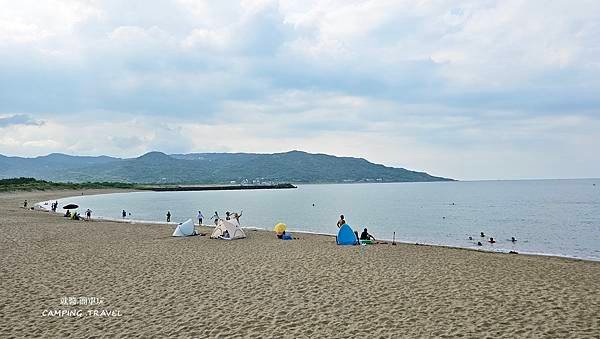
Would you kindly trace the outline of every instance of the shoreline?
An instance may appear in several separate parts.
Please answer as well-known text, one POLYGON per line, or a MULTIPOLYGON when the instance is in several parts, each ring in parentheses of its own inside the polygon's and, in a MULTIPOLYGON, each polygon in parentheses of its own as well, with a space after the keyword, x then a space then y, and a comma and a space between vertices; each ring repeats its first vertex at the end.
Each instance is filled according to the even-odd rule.
MULTIPOLYGON (((67 220, 59 214, 23 209, 22 200, 40 201, 79 195, 82 191, 0 193, 0 273, 3 316, 0 320, 0 337, 284 337, 288 338, 319 337, 335 338, 362 337, 556 337, 595 338, 600 331, 597 311, 600 304, 600 262, 531 255, 515 255, 413 244, 362 246, 337 246, 331 236, 305 234, 299 240, 285 241, 276 239, 270 231, 247 230, 245 240, 221 241, 204 236, 171 238, 172 229, 159 224, 126 224, 98 220, 91 222, 67 220)), ((110 193, 115 190, 86 190, 84 194, 110 193)))
MULTIPOLYGON (((550 253, 519 251, 516 253, 511 253, 502 249, 496 250, 491 250, 483 248, 464 247, 458 246, 430 243, 410 242, 399 240, 394 241, 398 244, 418 246, 427 246, 451 249, 473 251, 483 253, 488 253, 518 255, 544 257, 566 259, 579 261, 600 262, 600 258, 586 258, 550 253)), ((120 223, 158 225, 171 226, 175 226, 179 224, 178 222, 169 222, 152 220, 124 219, 99 216, 97 217, 92 217, 92 220, 108 222, 115 222, 120 223)), ((86 195, 96 195, 116 193, 141 192, 146 190, 130 189, 100 189, 94 191, 101 191, 86 195)), ((290 232, 304 234, 328 237, 336 237, 337 234, 318 232, 295 230, 289 230, 290 232)), ((52 200, 78 197, 75 195, 70 195, 33 203, 43 209, 46 209, 39 204, 46 202, 51 202, 52 200)), ((264 232, 273 232, 267 228, 256 226, 242 226, 243 229, 249 229, 264 232)), ((376 240, 380 241, 392 243, 393 239, 382 238, 376 240)), ((208 227, 215 227, 207 224, 199 225, 193 220, 195 226, 208 227)), ((48 209, 47 212, 52 213, 48 209)))

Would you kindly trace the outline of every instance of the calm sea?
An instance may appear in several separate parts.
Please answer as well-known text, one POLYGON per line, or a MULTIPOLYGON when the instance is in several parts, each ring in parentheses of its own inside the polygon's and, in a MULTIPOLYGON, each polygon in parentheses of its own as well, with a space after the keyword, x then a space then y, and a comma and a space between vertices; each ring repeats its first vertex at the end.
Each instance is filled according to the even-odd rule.
MULTIPOLYGON (((165 221, 165 213, 170 210, 173 221, 181 222, 190 218, 194 219, 199 209, 207 220, 217 210, 221 216, 226 211, 243 211, 242 226, 270 229, 278 222, 286 222, 290 231, 297 231, 336 234, 336 223, 340 214, 344 214, 349 225, 358 231, 365 227, 378 238, 391 240, 395 231, 397 241, 413 243, 444 245, 504 252, 514 250, 524 253, 534 253, 600 260, 600 179, 573 180, 544 180, 368 184, 301 185, 298 189, 196 192, 138 192, 74 197, 60 200, 60 207, 69 202, 80 205, 80 213, 89 207, 95 216, 120 218, 123 209, 132 214, 128 218, 139 220, 165 221), (492 244, 485 241, 494 236, 498 243, 492 244), (484 232, 487 238, 480 238, 479 233, 484 232), (477 246, 477 241, 481 241, 484 246, 477 246), (509 241, 514 235, 516 243, 509 241)), ((165 233, 169 233, 172 227, 165 226, 165 233)))

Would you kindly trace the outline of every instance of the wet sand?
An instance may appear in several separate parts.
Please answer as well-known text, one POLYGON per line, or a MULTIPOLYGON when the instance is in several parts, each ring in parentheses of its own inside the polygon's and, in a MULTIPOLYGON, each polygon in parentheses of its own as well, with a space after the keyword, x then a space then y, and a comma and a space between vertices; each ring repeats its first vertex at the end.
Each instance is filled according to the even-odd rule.
MULTIPOLYGON (((264 337, 314 338, 319 337, 499 337, 598 338, 600 334, 600 263, 562 258, 504 254, 410 244, 341 247, 329 236, 302 234, 300 240, 279 241, 269 232, 247 230, 248 239, 233 241, 212 240, 206 237, 171 238, 174 226, 91 221, 72 221, 55 214, 21 208, 24 198, 31 203, 60 197, 78 195, 82 191, 0 193, 0 338, 29 337, 264 337), (69 310, 73 316, 60 315, 69 310)), ((85 194, 109 193, 109 190, 88 190, 85 194)))

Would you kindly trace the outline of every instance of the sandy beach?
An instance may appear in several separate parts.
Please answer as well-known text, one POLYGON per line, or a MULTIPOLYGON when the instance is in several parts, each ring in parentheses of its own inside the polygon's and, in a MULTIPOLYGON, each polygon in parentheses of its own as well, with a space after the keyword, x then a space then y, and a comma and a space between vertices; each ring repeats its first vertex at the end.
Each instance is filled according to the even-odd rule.
POLYGON ((55 214, 21 208, 23 200, 34 202, 68 196, 109 192, 109 190, 0 193, 0 338, 35 337, 254 337, 258 338, 441 337, 501 337, 600 338, 600 262, 537 256, 504 254, 409 244, 344 247, 336 246, 333 237, 301 234, 299 240, 279 241, 271 232, 247 231, 248 239, 233 241, 210 240, 208 236, 172 238, 173 226, 92 221, 72 221, 55 214))

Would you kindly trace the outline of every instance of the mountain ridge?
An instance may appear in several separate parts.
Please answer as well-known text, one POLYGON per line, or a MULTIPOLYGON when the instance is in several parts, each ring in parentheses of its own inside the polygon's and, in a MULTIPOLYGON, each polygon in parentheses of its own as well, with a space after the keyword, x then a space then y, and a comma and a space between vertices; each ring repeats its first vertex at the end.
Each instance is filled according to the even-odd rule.
POLYGON ((363 158, 341 157, 319 153, 315 154, 297 150, 275 153, 204 153, 168 154, 157 151, 151 151, 134 158, 119 158, 107 156, 76 156, 60 153, 54 153, 33 158, 13 157, 0 156, 0 178, 23 177, 34 177, 38 179, 67 182, 106 181, 110 182, 194 184, 236 184, 279 183, 283 182, 300 183, 385 182, 410 182, 451 181, 452 179, 433 176, 426 173, 372 163, 363 158))

